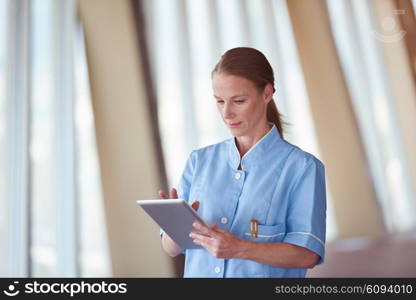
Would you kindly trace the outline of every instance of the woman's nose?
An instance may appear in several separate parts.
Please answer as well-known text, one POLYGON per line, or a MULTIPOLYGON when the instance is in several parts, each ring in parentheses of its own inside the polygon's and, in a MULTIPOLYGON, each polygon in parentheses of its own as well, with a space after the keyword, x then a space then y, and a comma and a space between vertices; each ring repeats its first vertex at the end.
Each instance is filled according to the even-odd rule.
POLYGON ((231 106, 226 104, 225 106, 224 104, 224 108, 223 112, 224 118, 228 119, 234 117, 234 112, 232 110, 231 106))

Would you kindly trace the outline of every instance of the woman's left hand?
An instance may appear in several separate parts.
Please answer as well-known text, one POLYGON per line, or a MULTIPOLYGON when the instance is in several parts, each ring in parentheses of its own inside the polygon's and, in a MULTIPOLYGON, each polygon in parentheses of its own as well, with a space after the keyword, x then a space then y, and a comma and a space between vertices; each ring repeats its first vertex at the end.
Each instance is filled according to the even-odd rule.
POLYGON ((219 258, 226 258, 224 259, 234 258, 238 257, 245 241, 237 237, 227 231, 220 228, 214 223, 209 227, 204 225, 198 222, 194 222, 193 226, 198 232, 191 232, 190 236, 193 240, 195 244, 200 245, 209 251, 214 257, 219 258))

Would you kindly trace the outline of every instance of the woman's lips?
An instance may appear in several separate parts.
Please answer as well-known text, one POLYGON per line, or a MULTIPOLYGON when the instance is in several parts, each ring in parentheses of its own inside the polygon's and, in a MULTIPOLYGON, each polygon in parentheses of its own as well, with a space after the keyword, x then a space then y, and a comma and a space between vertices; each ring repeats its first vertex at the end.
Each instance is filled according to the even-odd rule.
POLYGON ((231 128, 235 128, 238 127, 241 123, 242 122, 239 122, 235 123, 230 123, 227 125, 231 128))

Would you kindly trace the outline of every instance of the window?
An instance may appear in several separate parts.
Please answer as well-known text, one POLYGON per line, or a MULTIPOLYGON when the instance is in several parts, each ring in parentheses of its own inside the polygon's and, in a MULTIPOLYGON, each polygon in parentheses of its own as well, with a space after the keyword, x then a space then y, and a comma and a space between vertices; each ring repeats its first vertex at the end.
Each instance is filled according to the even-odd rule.
POLYGON ((409 181, 410 177, 399 129, 394 101, 386 74, 386 68, 382 53, 382 44, 395 41, 390 37, 384 36, 378 32, 370 1, 327 1, 333 33, 355 112, 360 129, 378 199, 381 206, 387 229, 391 232, 406 230, 416 225, 414 196, 411 191, 409 181))
MULTIPOLYGON (((54 34, 55 26, 53 18, 53 6, 51 0, 45 1, 33 1, 31 14, 33 25, 31 34, 32 46, 32 52, 31 89, 30 135, 31 187, 31 213, 32 217, 31 232, 31 256, 33 276, 43 276, 52 277, 58 274, 57 265, 58 261, 57 248, 58 233, 56 224, 58 220, 57 216, 59 199, 62 195, 57 188, 60 178, 56 168, 60 155, 58 151, 59 128, 56 123, 60 114, 56 99, 55 80, 56 74, 54 56, 54 34)), ((63 136, 62 141, 67 137, 63 136)))
POLYGON ((80 205, 80 212, 79 227, 83 229, 78 231, 80 235, 80 260, 81 272, 80 276, 85 277, 111 277, 111 270, 107 234, 105 223, 103 201, 101 191, 100 171, 96 146, 94 122, 94 117, 92 109, 88 74, 86 53, 82 28, 79 26, 77 31, 75 53, 75 119, 77 163, 77 179, 76 184, 78 188, 78 197, 80 205))
POLYGON ((21 277, 44 277, 111 276, 100 187, 99 167, 96 153, 92 111, 90 102, 86 60, 82 33, 76 20, 75 0, 62 1, 46 0, 14 1, 0 0, 0 143, 0 175, 8 180, 0 180, 0 239, 0 276, 21 277))
POLYGON ((0 178, 2 178, 0 181, 0 252, 0 274, 6 274, 7 266, 7 243, 5 242, 7 239, 7 220, 8 222, 7 213, 7 188, 5 179, 7 175, 6 162, 6 124, 5 120, 6 114, 6 43, 7 26, 8 20, 7 20, 8 0, 0 0, 0 178))

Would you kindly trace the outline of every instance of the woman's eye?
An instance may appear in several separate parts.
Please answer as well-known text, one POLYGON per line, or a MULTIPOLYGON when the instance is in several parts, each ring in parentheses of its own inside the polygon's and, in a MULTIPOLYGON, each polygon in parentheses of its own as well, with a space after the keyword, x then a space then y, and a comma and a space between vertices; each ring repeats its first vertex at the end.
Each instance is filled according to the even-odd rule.
POLYGON ((217 100, 217 104, 223 104, 225 102, 222 100, 217 100))
POLYGON ((247 100, 236 100, 235 103, 241 104, 245 102, 247 100))

